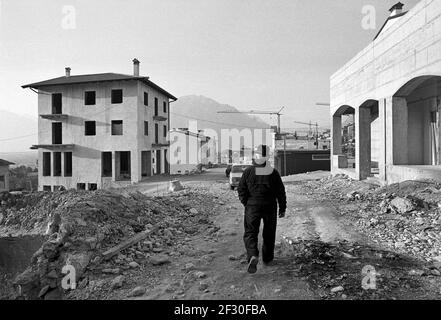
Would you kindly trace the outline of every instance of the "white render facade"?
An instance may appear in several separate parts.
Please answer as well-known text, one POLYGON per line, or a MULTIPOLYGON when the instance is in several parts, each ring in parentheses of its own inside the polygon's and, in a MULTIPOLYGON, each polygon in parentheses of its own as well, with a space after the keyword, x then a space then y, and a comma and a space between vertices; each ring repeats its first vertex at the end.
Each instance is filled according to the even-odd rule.
MULTIPOLYGON (((121 76, 113 74, 94 75, 97 81, 48 85, 35 84, 27 86, 38 90, 38 102, 39 126, 38 144, 32 147, 38 149, 39 190, 54 191, 60 188, 73 189, 92 190, 139 182, 153 175, 169 174, 168 154, 169 148, 168 132, 169 128, 169 101, 177 99, 152 83, 148 79, 137 76, 135 64, 135 76, 121 76)), ((72 78, 68 69, 65 78, 72 78)), ((78 76, 78 81, 89 78, 78 76)))

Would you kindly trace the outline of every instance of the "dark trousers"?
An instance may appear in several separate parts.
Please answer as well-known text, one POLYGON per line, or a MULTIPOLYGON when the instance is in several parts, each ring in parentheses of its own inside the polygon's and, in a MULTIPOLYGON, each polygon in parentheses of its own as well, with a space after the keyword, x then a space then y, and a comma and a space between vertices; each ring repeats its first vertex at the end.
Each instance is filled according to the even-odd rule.
POLYGON ((243 237, 245 245, 247 251, 248 261, 254 256, 259 257, 258 242, 258 238, 261 220, 263 220, 263 233, 262 258, 265 263, 271 262, 274 258, 274 251, 276 234, 277 220, 277 205, 246 205, 244 223, 245 232, 243 237))

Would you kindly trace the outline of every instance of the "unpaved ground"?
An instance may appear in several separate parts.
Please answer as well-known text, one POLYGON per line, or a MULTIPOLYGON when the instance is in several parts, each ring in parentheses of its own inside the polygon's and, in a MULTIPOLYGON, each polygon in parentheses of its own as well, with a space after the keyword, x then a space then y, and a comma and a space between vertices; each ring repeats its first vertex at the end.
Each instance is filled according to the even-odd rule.
POLYGON ((205 299, 402 299, 440 299, 440 279, 431 274, 425 262, 411 256, 401 255, 373 242, 364 234, 353 227, 353 221, 347 220, 338 215, 336 202, 323 196, 319 199, 311 195, 311 190, 304 187, 308 180, 304 178, 286 183, 288 202, 287 218, 279 220, 276 254, 276 266, 264 267, 260 264, 257 274, 251 276, 246 272, 245 253, 242 240, 243 224, 243 209, 235 192, 230 191, 224 178, 220 175, 217 179, 199 182, 197 188, 193 184, 190 188, 218 196, 221 205, 211 214, 212 228, 188 238, 186 248, 177 256, 171 256, 170 263, 159 266, 148 265, 126 277, 127 281, 121 289, 113 290, 98 287, 88 291, 88 295, 75 294, 70 298, 131 299, 205 299), (375 290, 372 281, 368 282, 371 286, 369 290, 362 289, 363 279, 370 275, 366 271, 375 272, 375 290), (145 295, 129 298, 131 290, 140 286, 146 289, 145 295))
MULTIPOLYGON (((185 192, 146 199, 141 195, 130 195, 131 189, 146 194, 154 194, 159 190, 147 182, 122 191, 125 195, 120 199, 128 203, 135 201, 142 207, 140 218, 157 217, 165 226, 144 242, 125 250, 103 265, 91 264, 76 289, 65 294, 65 299, 205 299, 243 299, 247 300, 264 299, 440 299, 441 282, 436 268, 420 256, 394 248, 372 236, 372 232, 359 223, 370 201, 350 201, 336 197, 334 190, 341 181, 323 181, 327 174, 302 175, 286 179, 288 206, 287 217, 279 220, 276 251, 276 264, 270 267, 258 266, 258 272, 253 276, 246 272, 245 252, 242 239, 243 229, 243 208, 238 199, 236 192, 230 191, 223 170, 218 169, 199 176, 189 177, 182 183, 186 188, 185 192), (118 272, 104 271, 118 266, 118 272), (164 262, 157 263, 160 255, 164 262), (114 285, 116 279, 121 280, 118 285, 114 285), (135 267, 128 267, 135 261, 135 267), (158 209, 152 209, 153 203, 158 209)), ((107 197, 114 199, 115 195, 97 195, 95 201, 80 211, 84 215, 107 197)), ((118 242, 131 235, 133 230, 126 235, 119 231, 118 242)), ((100 210, 103 216, 108 215, 108 208, 103 205, 100 210)), ((121 213, 128 210, 119 210, 112 199, 112 208, 121 213)), ((352 188, 353 184, 344 182, 342 186, 352 188)), ((160 181, 162 187, 167 186, 167 181, 160 181)), ((117 224, 115 230, 123 228, 117 224)), ((407 223, 413 223, 411 217, 407 223)))

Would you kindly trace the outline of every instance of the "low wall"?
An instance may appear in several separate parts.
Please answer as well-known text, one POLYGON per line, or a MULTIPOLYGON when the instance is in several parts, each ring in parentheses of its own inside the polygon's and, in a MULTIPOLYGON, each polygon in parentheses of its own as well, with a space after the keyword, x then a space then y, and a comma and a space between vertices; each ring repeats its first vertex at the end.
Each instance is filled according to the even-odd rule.
POLYGON ((424 180, 428 179, 437 181, 441 181, 441 166, 387 166, 387 180, 388 184, 392 184, 410 180, 424 180))

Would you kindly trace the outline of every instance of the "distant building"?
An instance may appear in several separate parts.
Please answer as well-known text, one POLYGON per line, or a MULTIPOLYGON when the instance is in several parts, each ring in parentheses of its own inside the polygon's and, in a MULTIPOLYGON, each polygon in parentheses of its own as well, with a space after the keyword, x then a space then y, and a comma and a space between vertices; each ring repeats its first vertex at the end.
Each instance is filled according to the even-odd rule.
POLYGON ((0 159, 0 192, 9 191, 9 181, 10 175, 9 170, 9 166, 15 164, 4 160, 0 159))
POLYGON ((297 150, 290 149, 286 150, 276 150, 274 158, 275 158, 274 166, 282 176, 286 176, 317 171, 330 171, 331 167, 330 150, 297 150))
POLYGON ((179 129, 175 128, 170 131, 170 138, 171 144, 170 153, 170 173, 174 175, 191 173, 197 169, 199 165, 217 164, 218 159, 216 146, 216 142, 213 138, 203 135, 203 130, 197 133, 191 132, 186 128, 181 128, 179 129))
POLYGON ((149 78, 139 75, 139 60, 133 59, 134 75, 108 73, 71 76, 71 70, 67 67, 65 76, 23 86, 37 91, 38 95, 39 132, 38 144, 32 147, 38 149, 39 179, 39 190, 56 190, 61 187, 85 190, 92 190, 138 182, 149 176, 169 173, 168 155, 169 149, 168 133, 170 120, 169 111, 169 102, 178 99, 154 83, 149 78))

